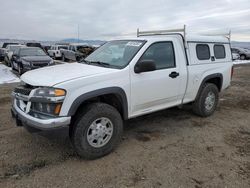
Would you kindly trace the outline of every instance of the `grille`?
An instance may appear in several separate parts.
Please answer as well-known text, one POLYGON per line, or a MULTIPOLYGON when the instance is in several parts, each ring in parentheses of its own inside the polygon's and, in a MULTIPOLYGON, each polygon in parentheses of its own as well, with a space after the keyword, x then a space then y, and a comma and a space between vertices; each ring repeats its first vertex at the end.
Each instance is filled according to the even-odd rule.
POLYGON ((29 95, 32 89, 17 87, 14 89, 15 94, 16 93, 18 93, 24 95, 29 95))
POLYGON ((14 89, 14 92, 17 93, 24 95, 29 95, 32 89, 34 89, 34 87, 30 85, 26 84, 24 85, 19 86, 14 89))
POLYGON ((32 66, 37 67, 41 67, 48 66, 48 62, 37 62, 32 64, 34 65, 32 66))

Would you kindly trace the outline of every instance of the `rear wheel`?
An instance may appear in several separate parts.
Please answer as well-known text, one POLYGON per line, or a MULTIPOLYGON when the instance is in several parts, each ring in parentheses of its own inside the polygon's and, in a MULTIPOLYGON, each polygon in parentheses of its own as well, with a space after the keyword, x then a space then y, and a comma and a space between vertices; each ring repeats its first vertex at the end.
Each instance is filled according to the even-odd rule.
POLYGON ((114 107, 104 103, 94 103, 89 105, 85 108, 84 112, 80 113, 77 118, 70 133, 71 140, 78 155, 86 159, 95 159, 106 155, 113 151, 120 141, 122 136, 123 128, 123 122, 120 114, 114 107))
POLYGON ((241 56, 240 54, 240 59, 243 60, 247 59, 246 58, 246 56, 242 54, 241 56))
POLYGON ((205 83, 203 87, 197 98, 193 104, 193 112, 198 115, 202 117, 206 117, 212 115, 216 109, 218 102, 219 97, 219 93, 218 89, 216 85, 211 83, 205 83))

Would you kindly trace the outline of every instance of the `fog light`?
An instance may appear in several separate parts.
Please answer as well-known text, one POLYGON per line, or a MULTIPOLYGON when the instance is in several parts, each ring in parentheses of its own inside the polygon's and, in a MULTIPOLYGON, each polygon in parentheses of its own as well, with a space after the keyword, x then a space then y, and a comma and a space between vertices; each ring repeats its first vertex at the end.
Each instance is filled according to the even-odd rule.
POLYGON ((41 113, 51 115, 59 115, 61 109, 62 103, 32 103, 31 110, 33 110, 38 113, 40 112, 41 113))

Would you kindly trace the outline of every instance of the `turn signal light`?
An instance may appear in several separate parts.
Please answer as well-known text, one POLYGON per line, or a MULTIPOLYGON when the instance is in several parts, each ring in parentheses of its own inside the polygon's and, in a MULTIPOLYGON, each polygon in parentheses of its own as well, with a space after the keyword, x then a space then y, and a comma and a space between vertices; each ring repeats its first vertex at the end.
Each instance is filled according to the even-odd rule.
POLYGON ((56 89, 54 90, 55 96, 65 96, 66 93, 65 90, 60 89, 56 89))
POLYGON ((57 115, 59 115, 61 108, 61 104, 57 104, 55 108, 54 113, 57 115))

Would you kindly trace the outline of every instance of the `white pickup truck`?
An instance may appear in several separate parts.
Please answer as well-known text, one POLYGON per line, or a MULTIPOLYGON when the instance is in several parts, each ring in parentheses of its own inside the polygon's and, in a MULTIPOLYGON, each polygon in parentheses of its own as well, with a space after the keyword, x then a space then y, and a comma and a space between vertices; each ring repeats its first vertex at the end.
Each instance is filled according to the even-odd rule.
POLYGON ((60 58, 62 58, 61 49, 63 49, 67 50, 68 48, 68 46, 66 45, 52 45, 50 49, 48 51, 49 56, 55 59, 60 58))
POLYGON ((106 155, 112 151, 122 138, 123 126, 123 121, 164 109, 189 103, 193 104, 193 110, 198 116, 206 117, 213 114, 219 101, 219 93, 230 86, 233 67, 229 38, 221 36, 189 36, 171 33, 167 31, 138 32, 138 38, 115 40, 106 43, 81 62, 44 68, 28 72, 21 76, 22 85, 16 88, 13 93, 14 98, 12 109, 12 115, 16 118, 17 126, 31 127, 42 130, 53 129, 63 127, 69 127, 69 134, 76 151, 82 158, 93 159, 106 155))

